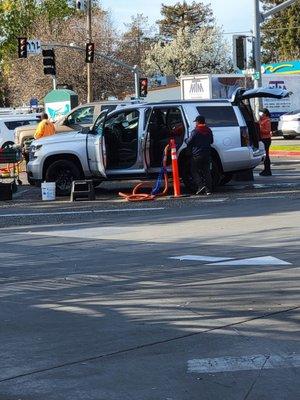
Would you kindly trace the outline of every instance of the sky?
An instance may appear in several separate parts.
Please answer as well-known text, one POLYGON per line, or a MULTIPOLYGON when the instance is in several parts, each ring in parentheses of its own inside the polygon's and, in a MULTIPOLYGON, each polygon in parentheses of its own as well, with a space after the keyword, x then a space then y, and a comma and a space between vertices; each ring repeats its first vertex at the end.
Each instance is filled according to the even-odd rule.
MULTIPOLYGON (((205 5, 210 3, 215 17, 219 26, 223 26, 224 32, 249 32, 253 26, 253 0, 201 0, 205 5)), ((111 13, 114 22, 118 29, 123 30, 124 28, 124 23, 130 22, 130 16, 142 13, 149 18, 149 22, 153 24, 157 20, 160 18, 160 13, 161 3, 168 5, 174 4, 179 0, 101 0, 101 3, 104 9, 109 9, 111 13)), ((187 1, 190 3, 193 1, 187 1)))

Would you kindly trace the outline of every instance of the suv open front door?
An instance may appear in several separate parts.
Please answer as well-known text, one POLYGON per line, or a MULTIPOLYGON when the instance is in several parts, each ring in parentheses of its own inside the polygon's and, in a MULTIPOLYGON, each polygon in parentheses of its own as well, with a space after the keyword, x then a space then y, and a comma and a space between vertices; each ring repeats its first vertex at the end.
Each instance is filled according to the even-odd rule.
POLYGON ((104 126, 108 112, 108 110, 103 110, 105 111, 101 112, 94 125, 90 132, 87 135, 87 157, 88 165, 93 177, 106 178, 106 150, 104 136, 104 126))

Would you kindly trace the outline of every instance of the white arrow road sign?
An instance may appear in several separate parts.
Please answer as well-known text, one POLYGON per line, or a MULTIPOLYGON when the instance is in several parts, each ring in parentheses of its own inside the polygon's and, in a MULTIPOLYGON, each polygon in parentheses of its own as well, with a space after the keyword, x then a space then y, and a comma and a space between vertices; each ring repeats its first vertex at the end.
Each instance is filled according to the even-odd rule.
POLYGON ((203 256, 191 255, 182 255, 184 256, 170 257, 172 259, 177 259, 181 261, 185 260, 190 261, 200 261, 215 262, 228 260, 232 260, 232 258, 220 257, 203 256))
POLYGON ((205 265, 230 265, 234 266, 251 265, 255 266, 256 265, 291 265, 291 263, 285 261, 271 256, 267 256, 250 258, 237 260, 237 259, 222 257, 224 258, 218 257, 205 256, 189 255, 181 255, 183 256, 169 257, 171 259, 177 259, 181 261, 200 261, 209 262, 205 265))
POLYGON ((27 53, 30 54, 40 54, 41 52, 41 44, 39 40, 35 39, 30 39, 32 40, 27 40, 27 53))
POLYGON ((226 261, 209 264, 212 265, 255 265, 271 265, 269 266, 276 265, 291 265, 290 263, 271 256, 267 256, 263 257, 258 257, 245 259, 237 260, 226 261))

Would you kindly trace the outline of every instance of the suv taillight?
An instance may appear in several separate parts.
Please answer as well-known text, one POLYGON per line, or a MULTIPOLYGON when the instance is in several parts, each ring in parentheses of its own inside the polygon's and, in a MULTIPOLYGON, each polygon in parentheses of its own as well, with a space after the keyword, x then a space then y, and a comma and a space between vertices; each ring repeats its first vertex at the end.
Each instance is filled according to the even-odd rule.
POLYGON ((246 127, 240 127, 241 144, 242 147, 246 147, 249 146, 250 142, 248 128, 246 127))

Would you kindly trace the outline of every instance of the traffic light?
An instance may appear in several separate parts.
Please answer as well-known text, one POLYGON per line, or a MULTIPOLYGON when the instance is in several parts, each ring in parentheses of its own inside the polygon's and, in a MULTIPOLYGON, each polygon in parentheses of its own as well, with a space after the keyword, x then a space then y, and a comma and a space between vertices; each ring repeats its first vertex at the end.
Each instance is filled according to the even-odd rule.
POLYGON ((94 61, 94 43, 88 42, 90 43, 86 43, 86 53, 85 62, 88 63, 93 63, 94 61))
POLYGON ((46 50, 42 50, 43 61, 44 69, 44 74, 47 75, 51 75, 56 76, 55 54, 53 49, 48 49, 46 50))
POLYGON ((246 45, 246 36, 242 36, 234 35, 233 38, 233 62, 235 69, 238 69, 242 70, 246 69, 247 60, 246 45))
POLYGON ((18 57, 21 58, 27 58, 27 38, 25 37, 19 37, 18 40, 18 57))
POLYGON ((146 97, 148 92, 148 79, 146 78, 140 78, 139 83, 139 97, 146 97))

